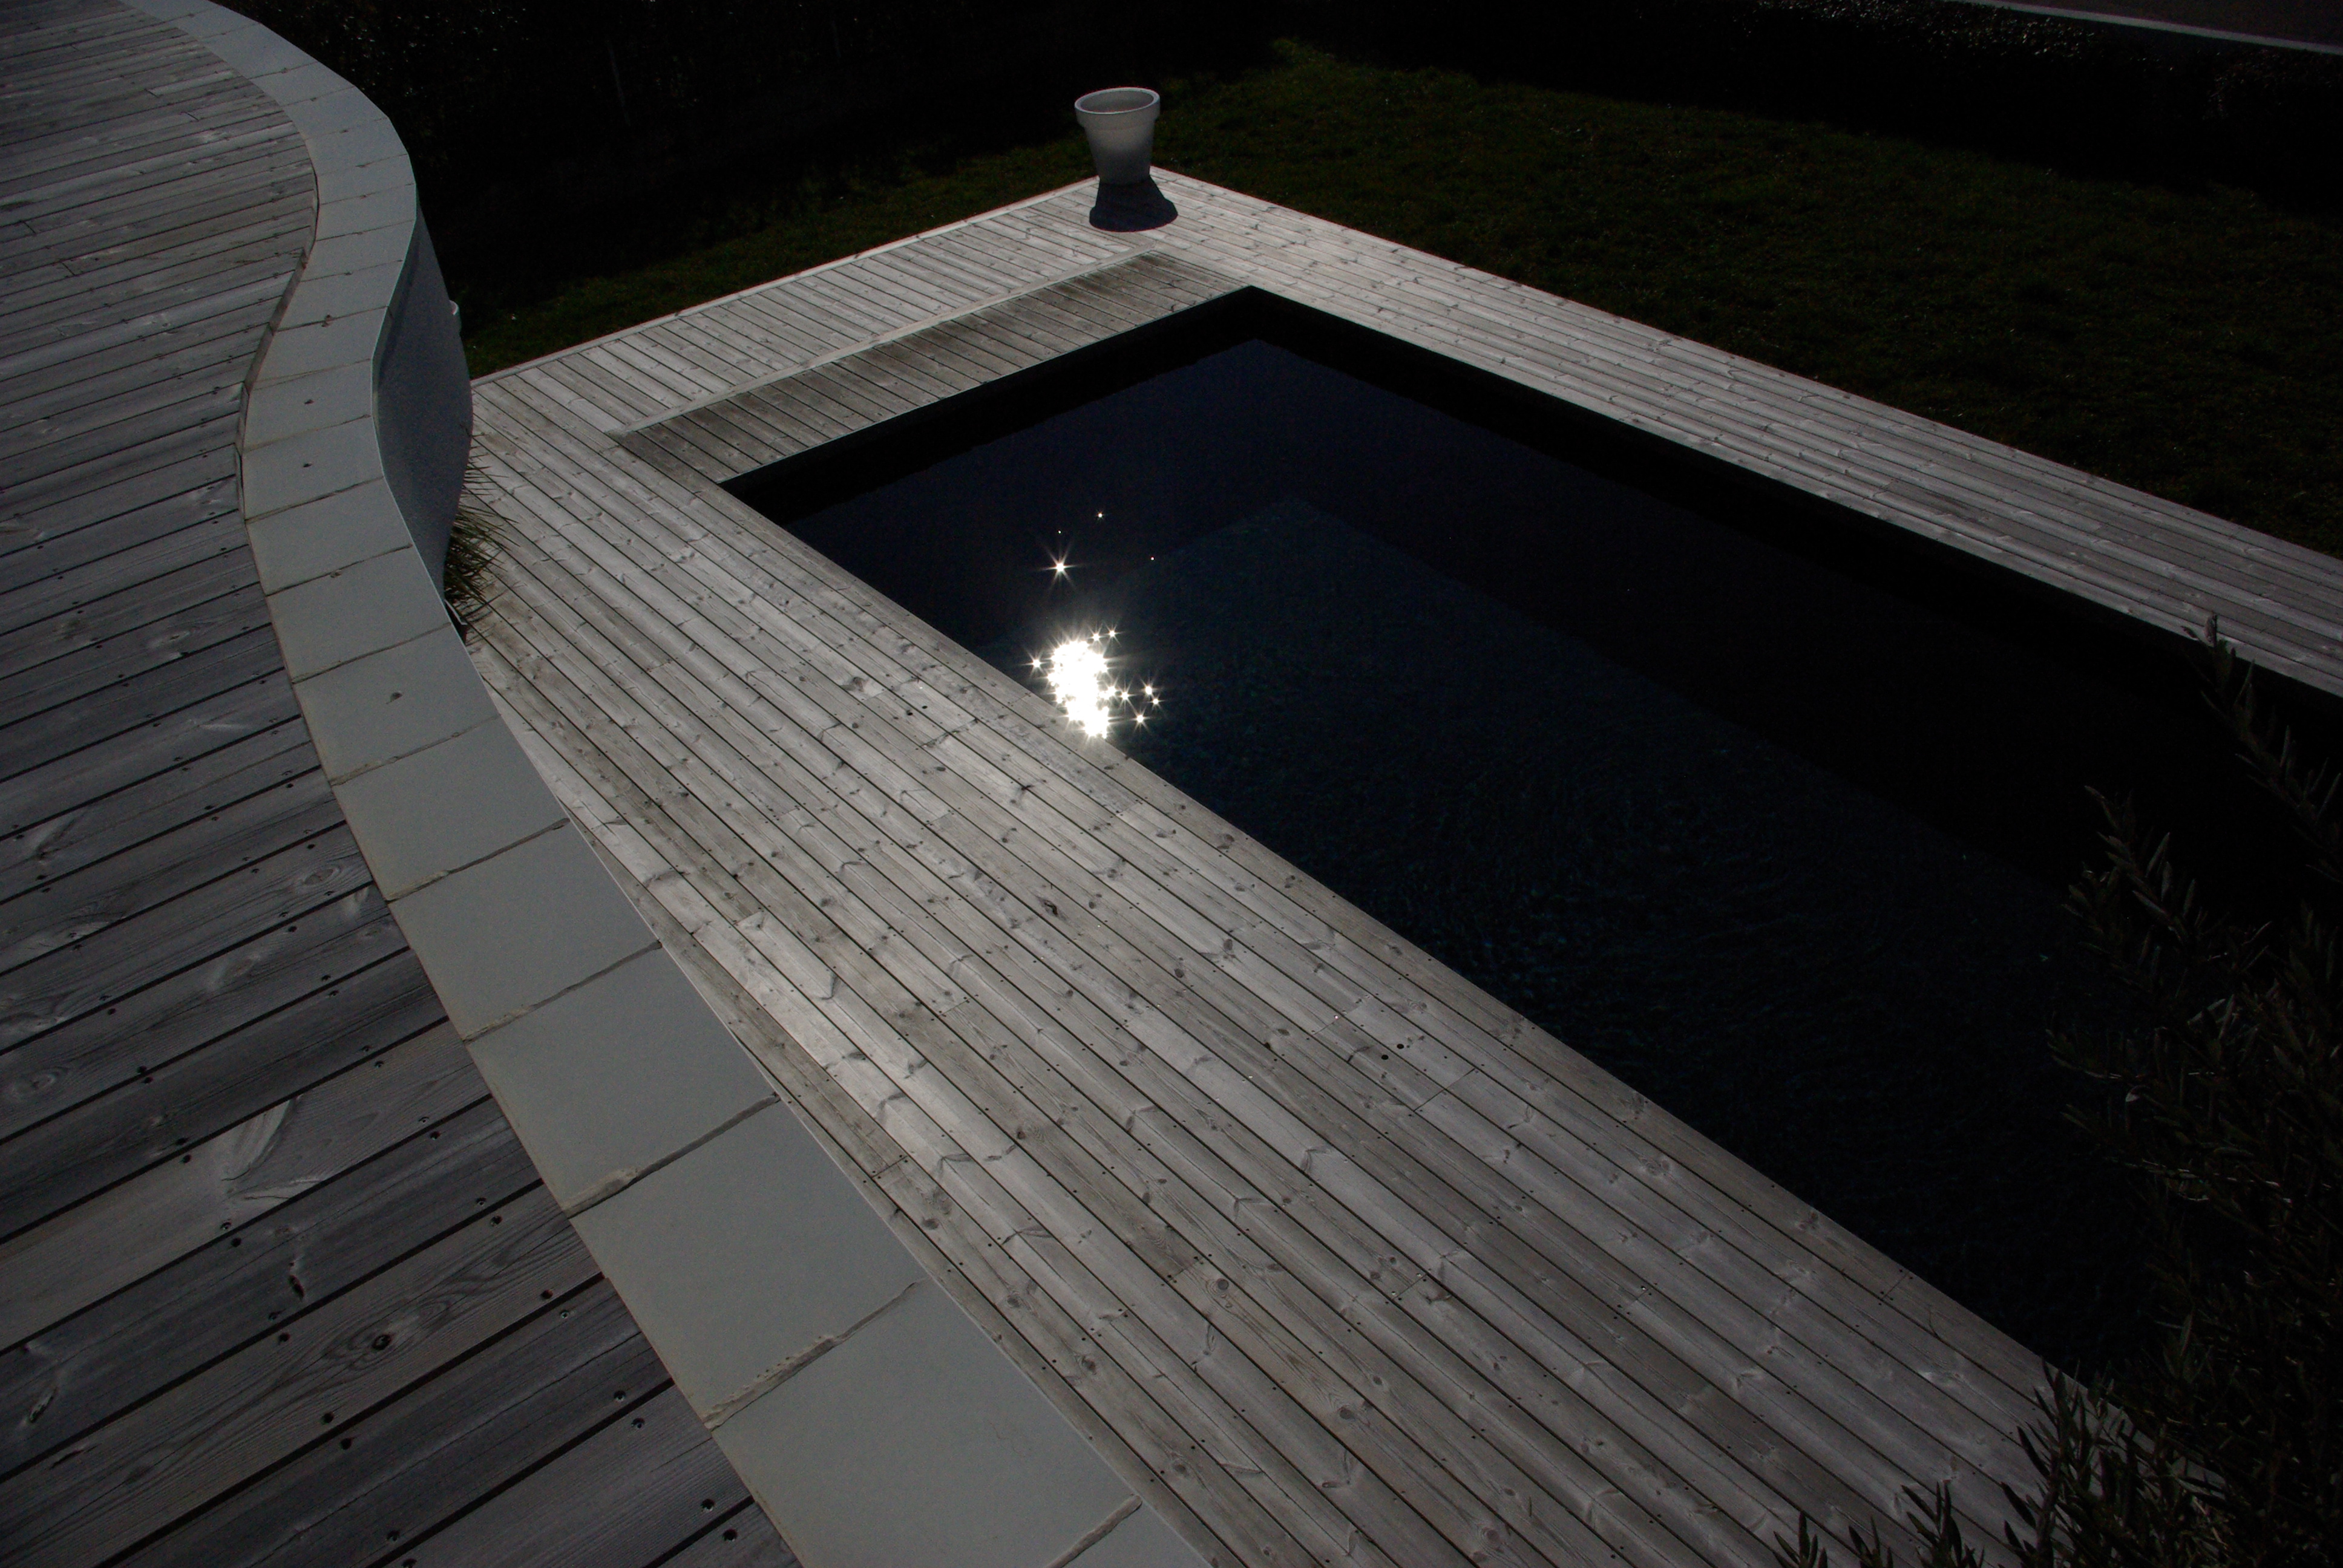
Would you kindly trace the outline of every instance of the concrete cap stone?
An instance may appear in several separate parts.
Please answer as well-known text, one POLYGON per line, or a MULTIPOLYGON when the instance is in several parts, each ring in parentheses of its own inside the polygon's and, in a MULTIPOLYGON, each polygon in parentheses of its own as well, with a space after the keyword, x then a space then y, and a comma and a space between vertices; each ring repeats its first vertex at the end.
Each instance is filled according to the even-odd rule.
POLYGON ((350 196, 368 196, 412 186, 412 170, 404 159, 385 159, 369 164, 355 165, 330 170, 320 170, 317 176, 318 200, 328 203, 350 196))
POLYGON ((292 112, 300 105, 347 87, 347 84, 334 72, 313 59, 303 56, 297 60, 284 61, 266 67, 255 66, 245 71, 246 78, 264 89, 293 118, 292 112))
POLYGON ((342 664, 296 683, 297 692, 329 780, 337 786, 353 774, 423 749, 494 718, 494 709, 456 631, 443 618, 437 628, 410 641, 342 664))
POLYGON ((386 480, 377 480, 248 522, 248 533, 264 589, 274 592, 362 559, 412 543, 386 480))
POLYGON ((472 1054, 558 1202, 573 1212, 612 1194, 776 1097, 773 1088, 737 1040, 718 1021, 666 951, 655 949, 473 1040, 472 1054))
MULTIPOLYGON (((413 243, 413 233, 402 233, 394 228, 383 228, 315 242, 304 271, 304 282, 344 272, 358 270, 389 262, 404 262, 413 243)), ((312 364, 304 369, 320 367, 312 364)))
POLYGON ((402 932, 422 962, 459 1034, 468 1040, 655 945, 649 930, 575 829, 565 824, 389 901, 402 932))
MULTIPOLYGON (((387 307, 357 312, 274 333, 255 384, 262 385, 357 362, 371 364, 387 314, 387 307)), ((413 235, 395 235, 388 229, 379 231, 386 254, 367 256, 362 263, 355 260, 336 270, 352 270, 394 259, 403 261, 413 235)), ((331 242, 318 241, 317 250, 331 242)))
POLYGON ((339 122, 330 127, 303 126, 323 159, 342 166, 358 166, 394 158, 407 162, 408 155, 392 126, 378 114, 360 119, 332 112, 339 106, 315 104, 303 106, 302 117, 306 120, 327 119, 339 122))
POLYGON ((1011 1362, 940 1290, 928 1283, 715 1429, 719 1445, 805 1562, 840 1568, 951 1563, 956 1568, 1050 1568, 1131 1506, 1131 1492, 1011 1362))
POLYGON ((778 1105, 757 1113, 577 1216, 576 1226, 695 1409, 713 1423, 755 1396, 767 1382, 917 1288, 933 1291, 923 1271, 789 1108, 778 1105))
POLYGON ((411 184, 395 188, 320 201, 316 234, 319 241, 389 226, 413 226, 416 214, 415 194, 411 184))
POLYGON ((357 775, 343 783, 337 797, 384 898, 397 900, 437 878, 488 858, 568 819, 566 812, 548 789, 506 725, 499 719, 478 726, 447 741, 357 775))
MULTIPOLYGON (((329 90, 302 96, 286 104, 287 112, 305 135, 315 138, 329 136, 341 131, 386 122, 377 107, 357 88, 342 84, 329 90)), ((320 146, 319 162, 330 167, 330 147, 320 146)))
MULTIPOLYGON (((365 268, 306 279, 292 294, 277 330, 283 331, 360 312, 394 295, 404 260, 385 261, 365 268)), ((248 434, 247 440, 264 439, 248 434)), ((364 367, 371 373, 370 360, 364 367)))
POLYGON ((238 41, 253 26, 240 15, 209 5, 190 4, 184 0, 135 0, 137 8, 158 19, 168 21, 194 36, 209 41, 230 39, 238 41))
POLYGON ((307 53, 266 29, 256 29, 239 41, 235 64, 240 75, 259 85, 259 79, 317 64, 307 53))
POLYGON ((256 389, 246 403, 245 440, 249 447, 264 446, 297 435, 372 417, 375 396, 371 364, 360 361, 275 382, 256 389))
POLYGON ((247 517, 257 517, 326 496, 383 476, 384 470, 372 419, 363 419, 307 431, 245 450, 241 466, 245 509, 247 517))
POLYGON ((412 548, 393 550, 327 573, 268 597, 269 606, 288 673, 297 681, 352 659, 405 642, 447 623, 446 608, 412 548))
POLYGON ((354 90, 347 80, 317 61, 310 60, 298 66, 268 74, 263 86, 299 126, 301 114, 308 104, 354 90))

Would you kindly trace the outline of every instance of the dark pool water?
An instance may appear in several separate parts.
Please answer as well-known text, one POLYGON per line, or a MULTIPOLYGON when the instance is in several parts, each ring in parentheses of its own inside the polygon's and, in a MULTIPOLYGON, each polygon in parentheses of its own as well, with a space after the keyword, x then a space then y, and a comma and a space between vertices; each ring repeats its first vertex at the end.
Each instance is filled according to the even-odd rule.
POLYGON ((1143 762, 1830 1215, 2061 1365, 2100 1368, 2140 1341, 2139 1237, 2122 1188, 2062 1119, 2077 1086, 2051 1061, 2048 1031, 2066 1020, 2120 1016, 2121 1001, 2060 904, 2092 845, 2087 782, 2131 790, 2192 824, 2212 859, 2233 858, 2236 813, 2208 774, 2169 766, 2176 747, 2206 748, 2186 709, 2085 631, 2032 638, 2026 605, 1934 591, 1927 563, 1842 570, 1837 536, 1666 498, 1512 433, 1292 348, 1256 338, 1196 354, 1003 433, 997 410, 980 441, 875 451, 866 480, 771 475, 743 490, 817 548, 1018 677, 1061 637, 1112 627, 1121 673, 1162 689, 1151 723, 1115 734, 1143 762))

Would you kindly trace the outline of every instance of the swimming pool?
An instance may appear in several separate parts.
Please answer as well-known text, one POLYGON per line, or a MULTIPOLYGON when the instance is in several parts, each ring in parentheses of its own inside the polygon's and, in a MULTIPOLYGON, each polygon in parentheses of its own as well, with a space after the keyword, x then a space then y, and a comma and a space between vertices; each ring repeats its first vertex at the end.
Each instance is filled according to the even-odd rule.
POLYGON ((736 481, 736 491, 840 565, 1021 679, 1065 639, 1096 633, 1147 718, 1117 722, 1113 743, 2029 1345, 2070 1366, 2096 1365, 2133 1342, 2138 1283, 2118 1189, 2061 1121, 2076 1086, 2049 1061, 2047 1029, 2122 1005, 2059 905, 2096 829, 2085 785, 2130 791, 2207 868, 2251 864, 2265 832, 2202 724, 2175 652, 2087 610, 1308 312, 1247 293, 1056 367, 736 481))

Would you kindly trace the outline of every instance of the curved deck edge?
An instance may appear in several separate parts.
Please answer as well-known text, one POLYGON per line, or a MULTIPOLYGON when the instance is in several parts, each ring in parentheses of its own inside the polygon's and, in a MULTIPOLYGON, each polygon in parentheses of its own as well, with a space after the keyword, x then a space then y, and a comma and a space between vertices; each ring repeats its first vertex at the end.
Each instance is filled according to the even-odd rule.
POLYGON ((129 0, 136 9, 190 35, 280 105, 305 138, 319 186, 316 235, 253 369, 237 443, 246 527, 294 690, 336 795, 402 930, 539 1171, 700 1418, 785 1537, 806 1562, 936 1561, 1056 1568, 1079 1562, 1191 1564, 1199 1562, 923 1271, 687 980, 520 750, 445 613, 439 581, 471 433, 470 394, 455 324, 397 133, 361 92, 269 30, 204 0, 129 0))

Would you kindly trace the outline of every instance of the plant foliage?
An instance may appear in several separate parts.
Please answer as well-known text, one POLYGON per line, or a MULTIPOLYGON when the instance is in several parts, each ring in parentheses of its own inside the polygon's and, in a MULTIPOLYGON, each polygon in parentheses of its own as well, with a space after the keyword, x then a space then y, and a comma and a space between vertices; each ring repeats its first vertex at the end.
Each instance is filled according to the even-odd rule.
POLYGON ((467 479, 451 528, 443 576, 443 595, 451 619, 468 642, 496 592, 492 565, 501 551, 502 520, 483 498, 487 492, 483 472, 475 463, 468 466, 467 479))
MULTIPOLYGON (((2100 1090, 2074 1117, 2108 1155, 2138 1176, 2157 1224, 2154 1268, 2167 1326, 2158 1357, 2129 1376, 2094 1392, 2055 1378, 2037 1426, 2022 1438, 2038 1479, 2031 1493, 2007 1493, 2013 1517, 1999 1545, 2028 1568, 2327 1568, 2343 1533, 2343 967, 2333 909, 2343 890, 2343 839, 2335 769, 2306 760, 2258 692, 2252 671, 2208 625, 2203 657, 2207 697, 2243 763, 2295 829, 2304 856, 2296 909, 2259 916, 2212 910, 2175 867, 2168 835, 2150 839, 2127 807, 2103 797, 2105 860, 2073 889, 2072 907, 2145 1006, 2140 1025, 2070 1033, 2053 1041, 2058 1057, 2100 1090)), ((1926 1568, 1966 1568, 1983 1561, 1942 1493, 1917 1499, 1908 1520, 1926 1568)), ((1800 1538, 1777 1549, 1784 1568, 1826 1568, 1828 1545, 1802 1520, 1800 1538)), ((1896 1555, 1876 1527, 1847 1543, 1861 1568, 1891 1568, 1896 1555)))

